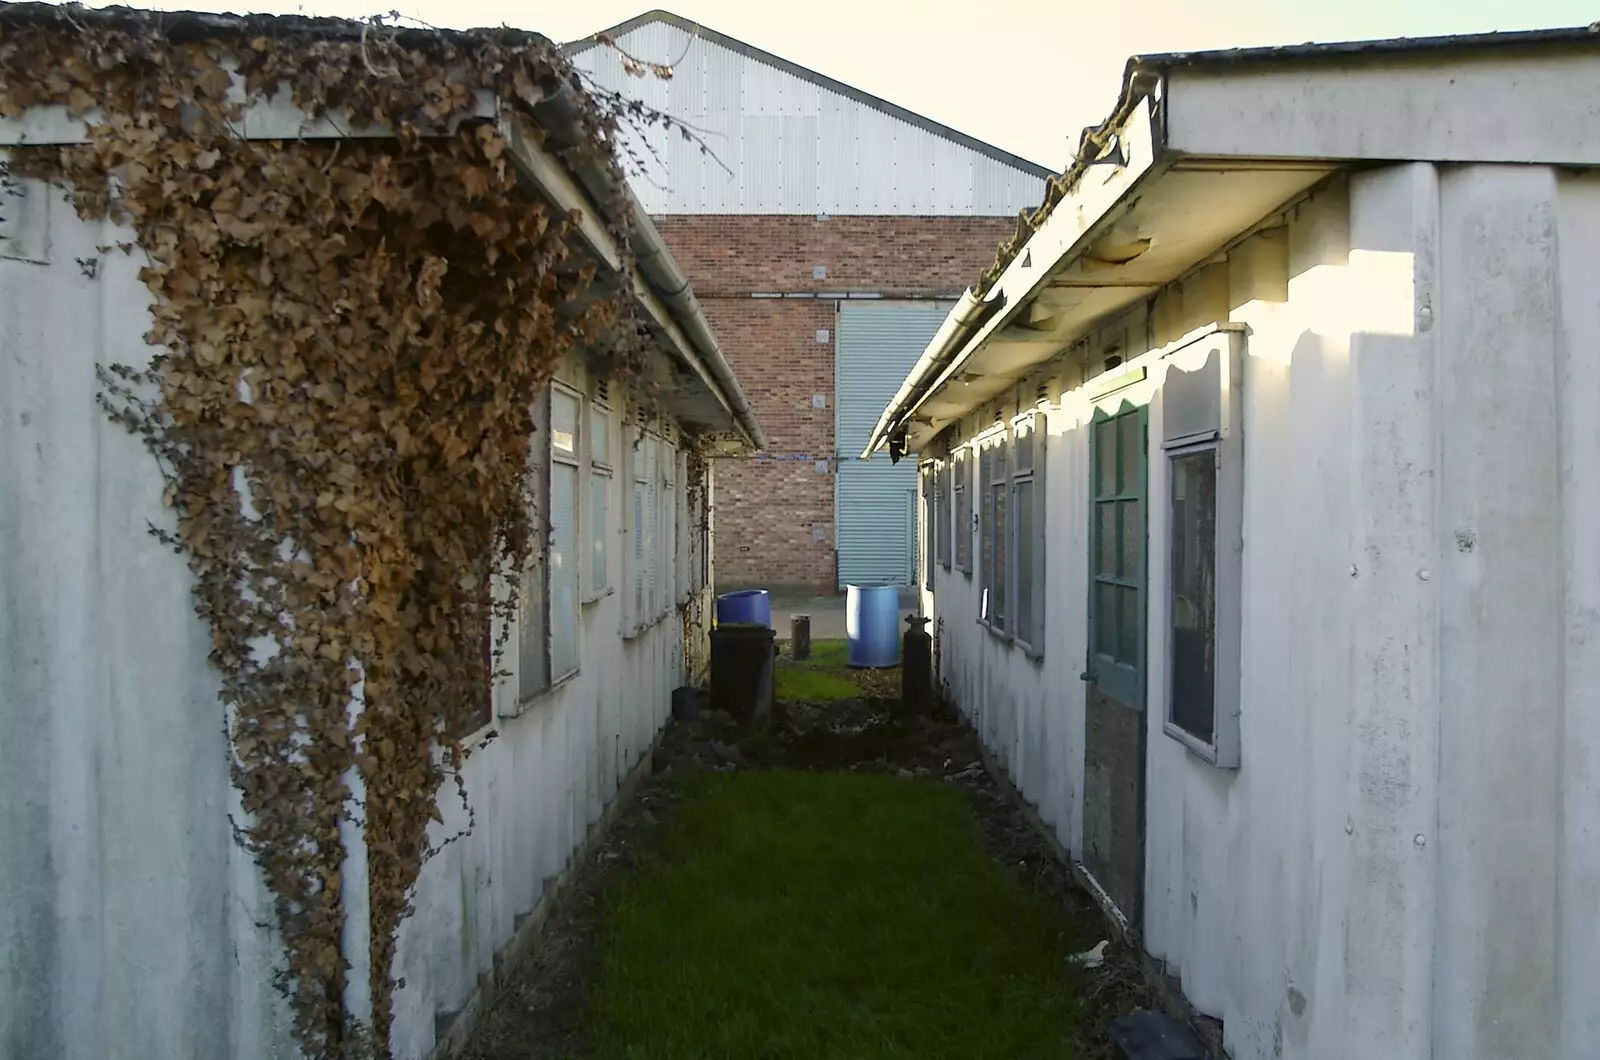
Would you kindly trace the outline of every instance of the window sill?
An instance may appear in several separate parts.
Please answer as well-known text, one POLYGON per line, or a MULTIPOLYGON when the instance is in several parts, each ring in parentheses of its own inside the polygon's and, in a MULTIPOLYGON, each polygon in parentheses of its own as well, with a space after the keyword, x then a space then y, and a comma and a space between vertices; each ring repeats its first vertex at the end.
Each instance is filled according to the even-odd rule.
POLYGON ((1043 664, 1044 656, 1042 650, 1023 640, 1019 637, 1012 638, 1014 646, 1021 650, 1027 659, 1036 664, 1043 664))
POLYGON ((1015 639, 1014 636, 1003 628, 995 625, 986 619, 980 617, 977 621, 979 625, 985 628, 992 636, 1009 644, 1014 643, 1015 639))
POLYGON ((580 602, 585 606, 595 604, 605 599, 615 595, 615 589, 609 587, 593 595, 587 597, 580 602))
POLYGON ((1217 768, 1224 769, 1228 767, 1218 765, 1218 753, 1215 743, 1206 742, 1201 740, 1171 721, 1163 721, 1163 730, 1166 735, 1184 746, 1188 752, 1217 768))
POLYGON ((554 694, 579 676, 581 669, 574 669, 545 688, 533 693, 518 698, 513 709, 496 713, 498 717, 513 718, 522 716, 552 698, 554 694))
POLYGON ((635 625, 630 631, 624 633, 623 637, 624 641, 630 641, 638 638, 649 632, 666 620, 672 612, 672 608, 668 611, 635 625))

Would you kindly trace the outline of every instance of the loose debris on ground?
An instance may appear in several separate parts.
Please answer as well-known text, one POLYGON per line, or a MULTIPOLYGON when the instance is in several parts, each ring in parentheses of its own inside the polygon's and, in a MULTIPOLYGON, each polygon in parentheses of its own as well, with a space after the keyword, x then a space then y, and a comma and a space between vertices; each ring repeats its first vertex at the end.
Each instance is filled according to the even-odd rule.
POLYGON ((968 797, 985 847, 1020 885, 1062 909, 1070 942, 1061 957, 1078 983, 1084 1007, 1070 1054, 1075 1060, 1109 1060, 1114 1055, 1104 1033, 1111 1020, 1139 1008, 1160 1007, 1160 996, 1145 974, 1139 955, 1120 941, 1109 941, 1098 963, 1074 964, 1070 958, 1107 940, 1106 922, 1007 788, 996 782, 984 765, 976 737, 953 710, 940 705, 923 717, 900 709, 897 671, 842 671, 874 694, 826 702, 779 701, 768 726, 750 729, 715 711, 669 726, 654 757, 654 773, 579 871, 569 892, 481 1022, 464 1055, 471 1060, 541 1060, 590 1057, 582 1039, 585 980, 596 969, 599 898, 605 886, 640 862, 679 798, 673 782, 686 774, 755 769, 874 772, 926 778, 961 789, 968 797))

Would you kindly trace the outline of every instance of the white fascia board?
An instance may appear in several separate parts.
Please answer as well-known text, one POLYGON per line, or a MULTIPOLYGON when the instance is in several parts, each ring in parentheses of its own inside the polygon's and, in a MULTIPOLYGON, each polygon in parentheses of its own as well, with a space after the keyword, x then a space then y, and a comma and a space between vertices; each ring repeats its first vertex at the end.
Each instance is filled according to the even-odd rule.
POLYGON ((1172 152, 1208 158, 1463 162, 1600 166, 1600 49, 1592 48, 1465 54, 1432 53, 1415 55, 1171 67, 1166 70, 1166 140, 1172 152))
POLYGON ((902 418, 909 419, 922 404, 943 390, 993 335, 1023 311, 1059 266, 1082 253, 1095 236, 1097 228, 1143 183, 1159 174, 1168 165, 1153 116, 1155 101, 1148 97, 1135 108, 1118 134, 1125 160, 1121 166, 1089 166, 1073 192, 1066 196, 1008 265, 993 289, 1003 293, 1006 307, 978 329, 935 382, 902 418))

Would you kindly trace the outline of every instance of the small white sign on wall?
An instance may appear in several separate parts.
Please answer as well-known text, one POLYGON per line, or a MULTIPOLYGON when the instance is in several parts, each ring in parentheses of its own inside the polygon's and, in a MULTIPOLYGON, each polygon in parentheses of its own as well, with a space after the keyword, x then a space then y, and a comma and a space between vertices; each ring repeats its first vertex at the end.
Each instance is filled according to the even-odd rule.
POLYGON ((825 394, 818 394, 812 395, 811 404, 814 409, 825 409, 827 403, 825 394))

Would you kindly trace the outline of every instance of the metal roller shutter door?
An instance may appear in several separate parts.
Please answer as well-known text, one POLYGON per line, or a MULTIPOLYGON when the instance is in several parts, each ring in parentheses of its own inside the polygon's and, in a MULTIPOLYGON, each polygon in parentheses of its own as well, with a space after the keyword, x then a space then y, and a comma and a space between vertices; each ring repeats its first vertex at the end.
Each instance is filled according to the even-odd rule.
POLYGON ((839 584, 910 584, 914 578, 916 460, 908 457, 894 466, 883 452, 864 462, 858 458, 881 414, 946 317, 953 303, 944 301, 895 302, 877 301, 842 302, 839 312, 836 347, 836 516, 839 584))

